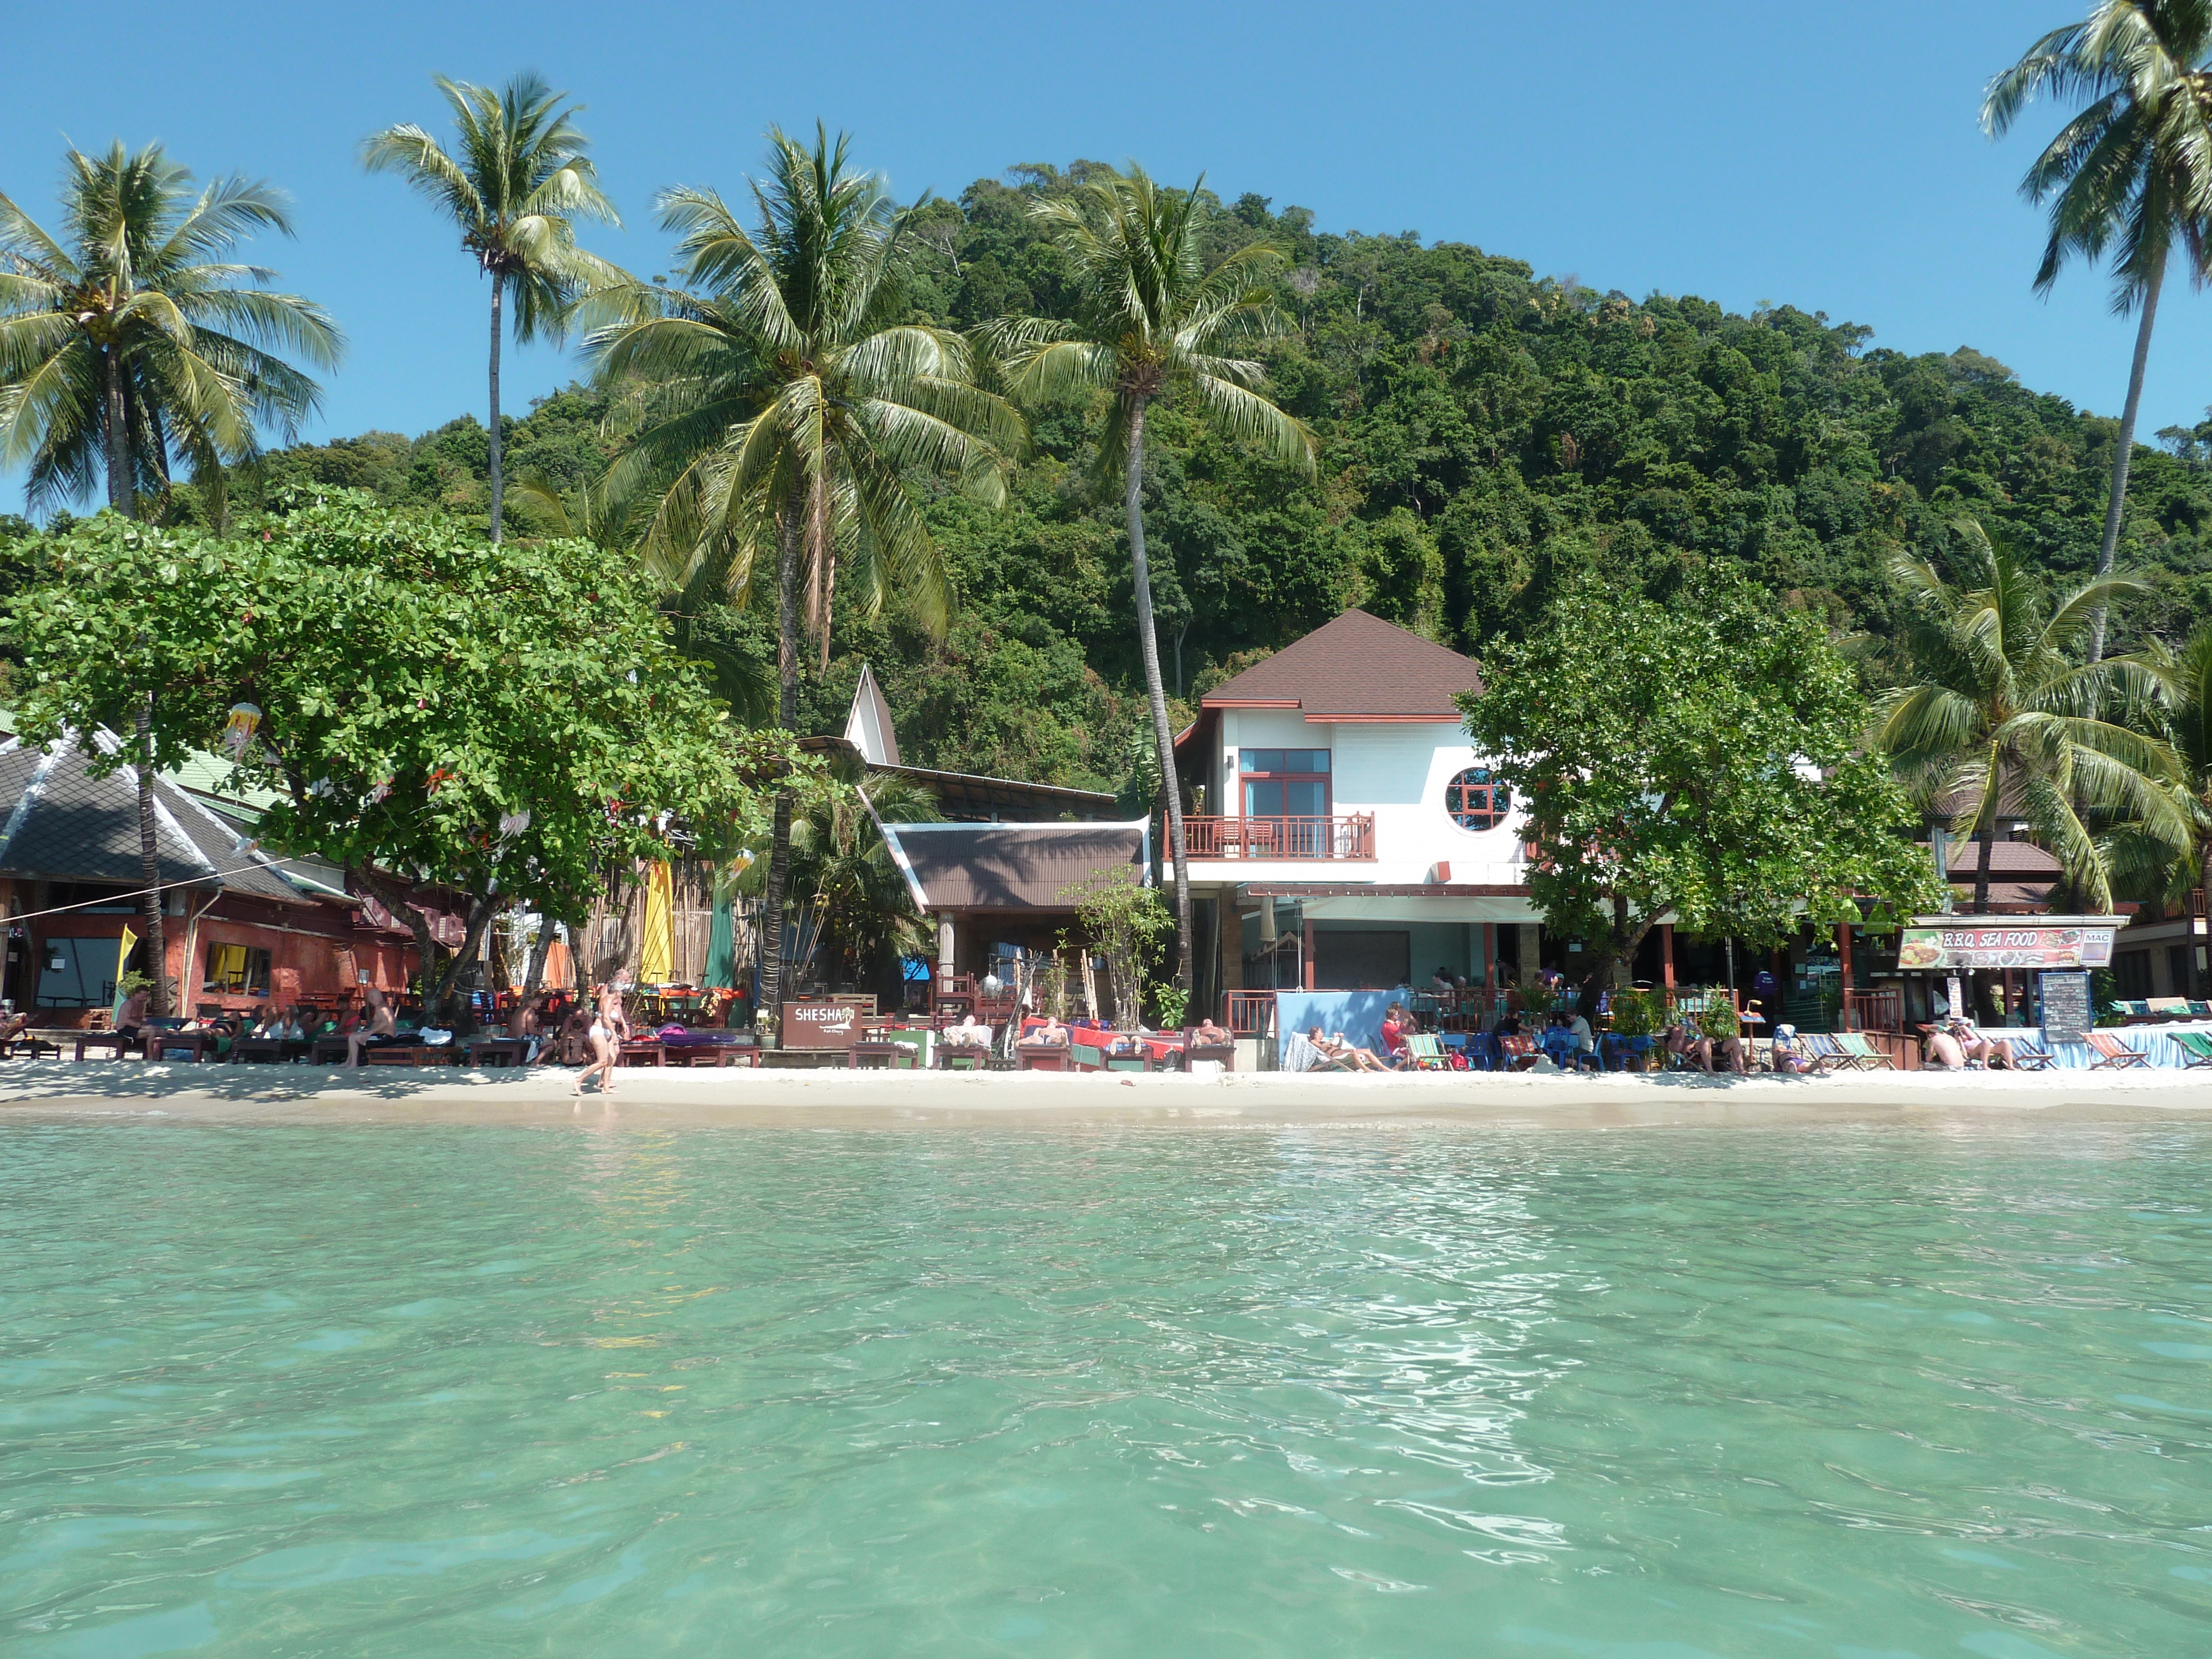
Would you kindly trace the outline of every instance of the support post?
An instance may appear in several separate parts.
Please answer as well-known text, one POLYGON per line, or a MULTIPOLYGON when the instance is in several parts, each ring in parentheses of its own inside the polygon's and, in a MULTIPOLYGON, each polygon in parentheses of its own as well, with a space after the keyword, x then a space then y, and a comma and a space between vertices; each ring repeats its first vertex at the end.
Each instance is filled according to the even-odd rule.
POLYGON ((1314 921, 1310 917, 1304 921, 1302 963, 1304 988, 1310 991, 1317 988, 1316 969, 1315 959, 1315 944, 1316 932, 1314 921))
POLYGON ((1671 993, 1676 985, 1676 974, 1674 948, 1674 924, 1663 922, 1658 925, 1661 939, 1662 981, 1665 989, 1671 993))
POLYGON ((1483 966, 1483 982, 1485 988, 1494 991, 1498 987, 1497 923, 1485 921, 1481 926, 1481 945, 1483 966))
POLYGON ((957 969, 955 959, 955 933, 953 919, 950 913, 940 912, 938 916, 938 974, 939 992, 948 989, 957 969))

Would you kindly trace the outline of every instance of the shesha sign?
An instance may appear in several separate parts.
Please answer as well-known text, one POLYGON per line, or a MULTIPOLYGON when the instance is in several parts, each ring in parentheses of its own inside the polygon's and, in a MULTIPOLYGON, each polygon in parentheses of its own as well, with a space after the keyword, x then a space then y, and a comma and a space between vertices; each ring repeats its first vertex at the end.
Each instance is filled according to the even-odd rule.
POLYGON ((782 1045, 787 1048, 848 1048, 856 1040, 860 1031, 860 1011, 851 1005, 841 1003, 784 1002, 781 1030, 782 1045))
POLYGON ((1900 969, 1941 970, 2019 968, 2055 969, 2109 966, 2121 917, 2068 918, 2009 918, 2001 923, 1960 923, 1948 918, 1918 918, 1918 925, 1902 930, 1898 957, 1900 969))

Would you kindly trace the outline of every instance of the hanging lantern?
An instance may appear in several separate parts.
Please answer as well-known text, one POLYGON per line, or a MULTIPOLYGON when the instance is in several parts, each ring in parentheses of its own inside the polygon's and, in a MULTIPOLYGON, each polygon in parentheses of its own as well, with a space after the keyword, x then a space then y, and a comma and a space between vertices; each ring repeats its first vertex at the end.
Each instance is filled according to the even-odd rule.
POLYGON ((250 702, 241 702, 230 708, 222 743, 223 748, 233 760, 241 759, 245 751, 252 742, 262 717, 262 709, 250 702))
POLYGON ((392 779, 387 776, 377 783, 368 793, 367 799, 370 805, 378 804, 387 799, 392 791, 392 779))
POLYGON ((498 823, 499 836, 502 841, 510 840, 526 830, 532 822, 532 815, 528 810, 502 816, 498 823))

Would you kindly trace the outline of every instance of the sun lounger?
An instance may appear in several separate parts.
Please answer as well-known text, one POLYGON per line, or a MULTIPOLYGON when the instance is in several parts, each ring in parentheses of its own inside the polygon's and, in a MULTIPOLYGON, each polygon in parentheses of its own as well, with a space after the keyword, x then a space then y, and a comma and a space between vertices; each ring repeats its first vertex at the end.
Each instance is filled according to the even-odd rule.
POLYGON ((2146 1052, 2130 1048, 2107 1032, 2093 1031, 2087 1034, 2087 1040, 2094 1054, 2100 1057, 2093 1060, 2089 1069, 2125 1069, 2148 1066, 2149 1057, 2146 1052))
POLYGON ((1830 1071, 1860 1070, 1859 1061, 1844 1050, 1832 1036, 1824 1033, 1800 1032, 1797 1038, 1799 1051, 1811 1062, 1814 1075, 1826 1075, 1830 1071))
POLYGON ((2212 1067, 2212 1035, 2197 1031, 2176 1031, 2168 1034, 2181 1051, 2185 1070, 2212 1067))
POLYGON ((1894 1060, 1887 1053, 1875 1048, 1863 1033, 1844 1032, 1833 1034, 1833 1041, 1856 1070, 1894 1069, 1894 1060))
POLYGON ((2049 1070, 2057 1064, 2057 1056, 2046 1047, 2036 1040, 2024 1037, 1991 1039, 2007 1055, 2014 1069, 2037 1071, 2049 1070))
POLYGON ((1449 1070, 1450 1065, 1434 1033, 1407 1033, 1407 1051, 1404 1068, 1413 1070, 1449 1070))

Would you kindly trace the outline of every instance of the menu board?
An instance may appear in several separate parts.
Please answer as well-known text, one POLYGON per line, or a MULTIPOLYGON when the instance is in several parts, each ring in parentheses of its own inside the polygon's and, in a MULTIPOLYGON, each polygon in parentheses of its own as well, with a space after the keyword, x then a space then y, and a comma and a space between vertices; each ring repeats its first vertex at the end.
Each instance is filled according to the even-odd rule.
POLYGON ((861 1030, 861 1011, 850 1003, 828 1002, 785 1002, 782 1006, 780 1041, 784 1048, 848 1049, 859 1039, 861 1030))
POLYGON ((2014 924, 1908 928, 1902 930, 1899 957, 1899 969, 2070 969, 2106 966, 2111 963, 2117 928, 2111 927, 2038 927, 2014 924))
POLYGON ((2094 1024, 2090 974, 2079 971, 2044 971, 2037 975, 2045 1040, 2083 1042, 2094 1024))

